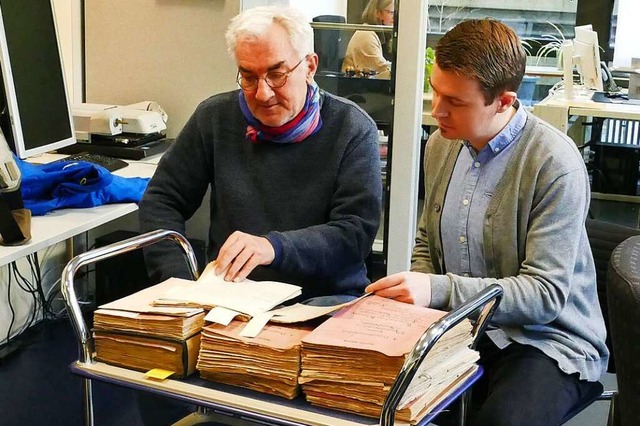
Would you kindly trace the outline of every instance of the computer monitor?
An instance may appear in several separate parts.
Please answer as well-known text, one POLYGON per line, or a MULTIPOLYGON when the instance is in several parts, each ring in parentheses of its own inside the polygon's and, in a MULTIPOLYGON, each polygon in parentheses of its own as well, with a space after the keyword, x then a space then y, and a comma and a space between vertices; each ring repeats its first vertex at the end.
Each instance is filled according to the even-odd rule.
POLYGON ((601 66, 599 46, 597 33, 593 31, 591 25, 580 26, 575 27, 574 50, 574 55, 577 59, 576 64, 579 73, 581 77, 581 83, 588 89, 601 91, 603 90, 601 70, 601 66))
POLYGON ((72 119, 64 77, 52 1, 48 0, 0 0, 0 64, 4 93, 4 97, 0 98, 2 120, 5 124, 4 133, 14 152, 21 158, 25 158, 67 146, 75 143, 72 119))
POLYGON ((603 86, 598 37, 597 33, 593 31, 591 25, 575 26, 575 37, 573 41, 565 42, 562 47, 564 74, 565 93, 567 98, 572 99, 574 94, 573 73, 573 67, 576 66, 581 79, 581 87, 588 91, 603 91, 603 86))

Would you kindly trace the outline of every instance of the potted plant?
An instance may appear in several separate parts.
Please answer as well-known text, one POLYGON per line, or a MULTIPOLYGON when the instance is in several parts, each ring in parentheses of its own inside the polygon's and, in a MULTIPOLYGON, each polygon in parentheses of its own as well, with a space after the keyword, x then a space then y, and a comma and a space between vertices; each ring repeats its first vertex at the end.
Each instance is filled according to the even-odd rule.
POLYGON ((546 22, 556 30, 557 34, 542 34, 540 38, 547 42, 541 46, 536 55, 536 65, 538 65, 543 58, 547 58, 553 53, 555 53, 556 59, 556 65, 558 69, 562 69, 562 47, 566 40, 566 39, 561 29, 556 25, 550 22, 546 22))
POLYGON ((435 63, 435 50, 431 47, 427 47, 425 53, 425 66, 424 83, 424 87, 423 89, 425 93, 431 90, 430 86, 429 79, 433 66, 435 63))

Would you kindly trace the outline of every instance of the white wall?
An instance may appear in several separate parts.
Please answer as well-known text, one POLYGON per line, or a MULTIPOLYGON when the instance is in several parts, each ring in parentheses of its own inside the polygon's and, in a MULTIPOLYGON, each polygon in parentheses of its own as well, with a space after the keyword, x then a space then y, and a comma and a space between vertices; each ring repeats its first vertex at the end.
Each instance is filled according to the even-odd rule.
POLYGON ((224 33, 229 20, 239 12, 239 1, 185 0, 85 0, 86 98, 87 102, 125 104, 146 100, 158 101, 169 114, 167 136, 176 136, 199 102, 213 94, 235 88, 236 67, 226 51, 224 33))

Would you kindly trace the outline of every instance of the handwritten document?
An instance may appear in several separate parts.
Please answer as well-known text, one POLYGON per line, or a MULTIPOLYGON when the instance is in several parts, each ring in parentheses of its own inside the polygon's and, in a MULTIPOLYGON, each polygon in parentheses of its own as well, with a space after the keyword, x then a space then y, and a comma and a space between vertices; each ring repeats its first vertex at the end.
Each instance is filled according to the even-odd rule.
POLYGON ((349 308, 339 312, 319 326, 309 335, 303 339, 303 343, 343 347, 354 349, 374 350, 388 356, 401 356, 409 352, 426 329, 434 322, 444 316, 446 312, 404 303, 374 295, 361 300, 349 308))

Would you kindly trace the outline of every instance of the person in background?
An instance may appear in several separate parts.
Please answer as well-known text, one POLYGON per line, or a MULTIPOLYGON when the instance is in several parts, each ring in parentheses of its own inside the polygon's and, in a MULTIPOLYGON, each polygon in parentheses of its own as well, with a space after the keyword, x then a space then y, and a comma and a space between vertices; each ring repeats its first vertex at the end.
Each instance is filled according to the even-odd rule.
POLYGON ((411 271, 390 275, 368 286, 365 291, 404 302, 448 310, 454 309, 491 284, 497 283, 503 288, 504 296, 493 318, 493 327, 480 342, 479 349, 485 374, 473 391, 472 425, 558 425, 567 413, 590 389, 606 369, 608 357, 603 318, 597 298, 595 269, 585 227, 590 198, 589 179, 582 157, 571 139, 525 110, 515 95, 524 74, 526 57, 519 38, 509 27, 495 20, 465 20, 446 33, 436 46, 436 59, 430 80, 433 90, 433 115, 439 127, 428 140, 425 153, 425 201, 412 258, 411 271))
MULTIPOLYGON (((344 59, 342 65, 342 72, 373 72, 376 78, 390 79, 391 62, 386 59, 383 52, 383 45, 387 45, 385 34, 366 30, 360 30, 355 32, 348 43, 344 59)), ((381 25, 392 26, 394 22, 394 0, 370 0, 365 8, 362 15, 363 23, 371 25, 381 25)))

